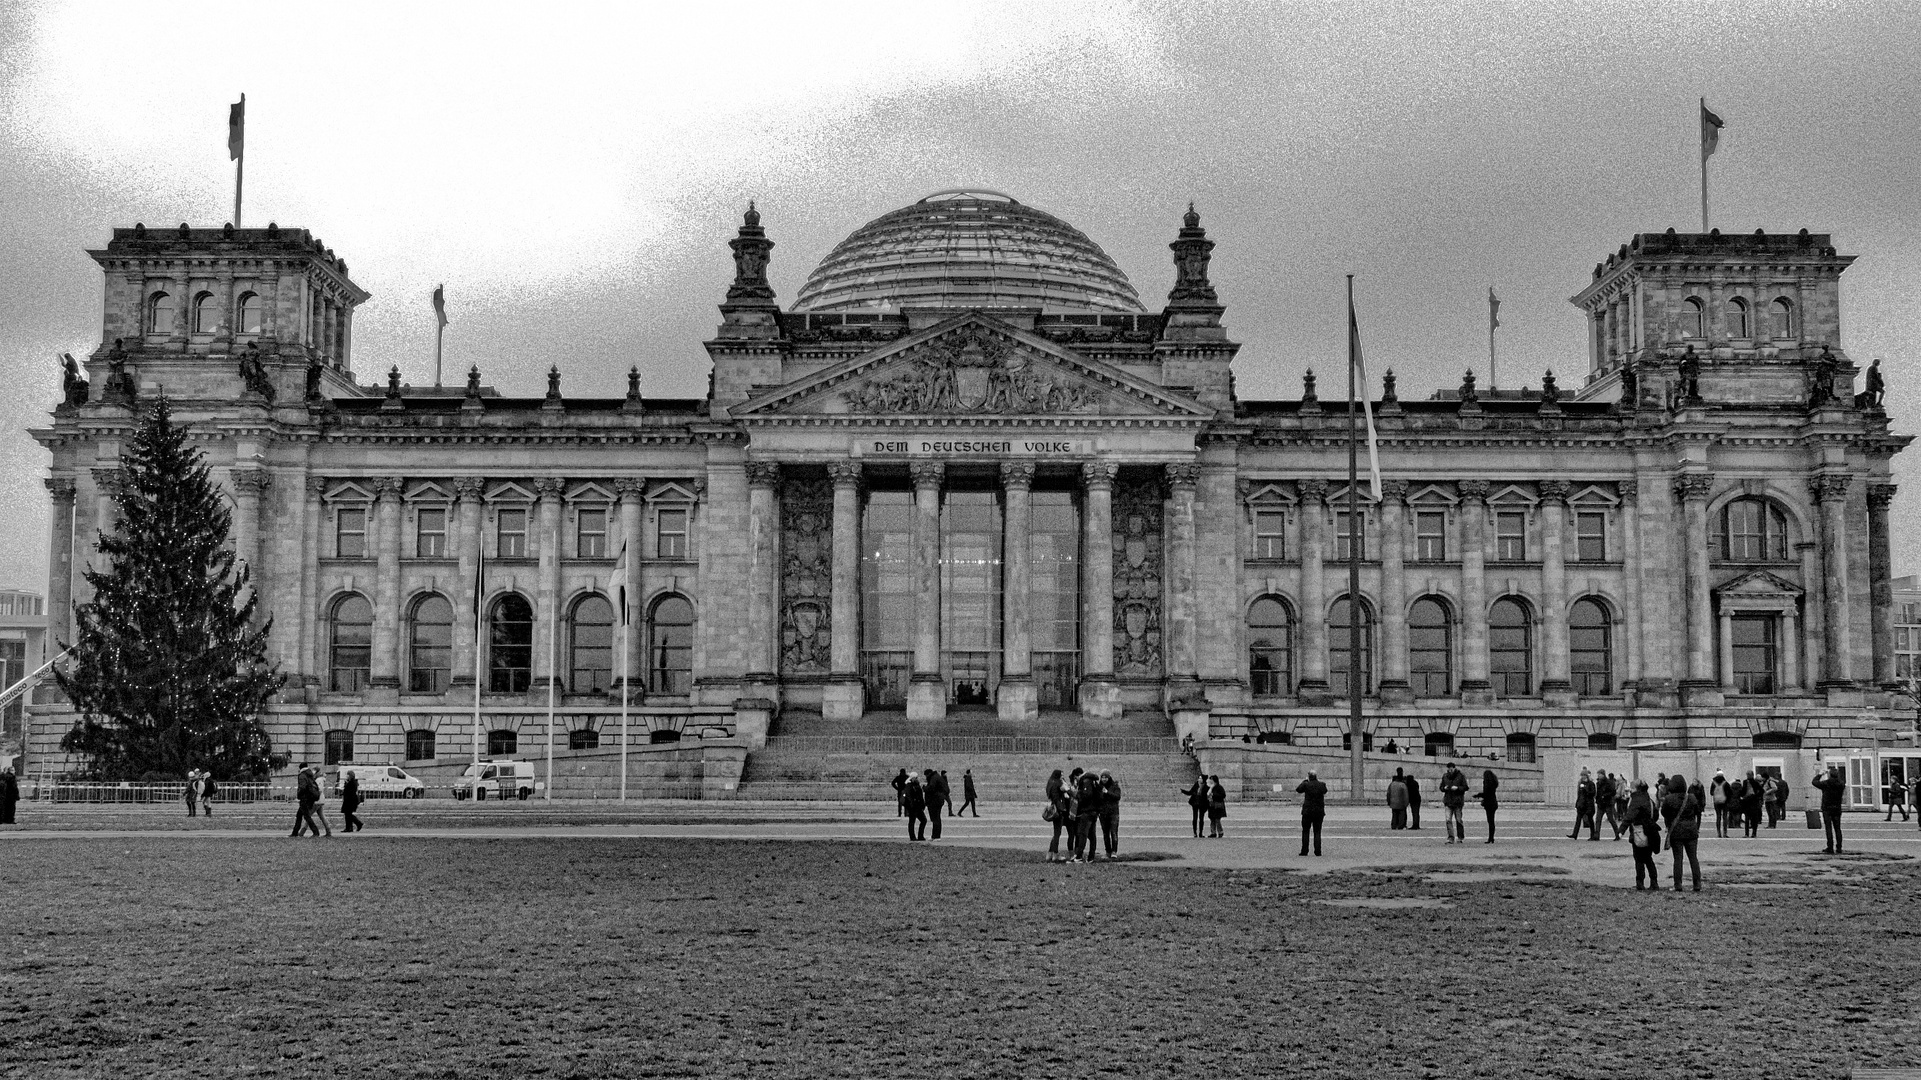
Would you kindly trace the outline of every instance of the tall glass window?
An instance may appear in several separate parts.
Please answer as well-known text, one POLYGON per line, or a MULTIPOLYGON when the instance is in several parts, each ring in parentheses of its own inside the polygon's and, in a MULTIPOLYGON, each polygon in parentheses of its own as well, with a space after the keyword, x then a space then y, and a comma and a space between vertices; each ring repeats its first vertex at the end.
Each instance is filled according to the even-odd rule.
POLYGON ((1729 503, 1721 514, 1725 558, 1731 561, 1783 561, 1787 557, 1785 520, 1778 510, 1761 499, 1743 498, 1729 503))
POLYGON ((1705 338, 1704 304, 1697 298, 1691 297, 1686 299, 1682 311, 1682 319, 1683 331, 1686 337, 1696 339, 1705 338))
POLYGON ((165 292, 155 292, 148 299, 147 333, 154 335, 166 335, 172 332, 174 322, 175 300, 171 295, 165 292))
POLYGON ((416 556, 420 558, 441 558, 446 556, 447 510, 440 508, 421 508, 416 513, 416 556))
POLYGON ((533 626, 533 611, 527 600, 517 594, 507 594, 494 603, 489 621, 489 636, 488 663, 490 692, 525 693, 530 687, 533 626))
POLYGON ((612 605, 603 597, 593 595, 582 598, 572 609, 569 628, 570 675, 566 687, 571 693, 604 693, 610 688, 613 656, 614 613, 612 605))
POLYGON ((1576 602, 1570 610, 1569 621, 1570 675, 1576 694, 1586 696, 1608 695, 1612 689, 1611 624, 1608 610, 1598 601, 1585 598, 1576 602))
POLYGON ((332 691, 358 691, 368 686, 370 680, 372 611, 370 601, 358 594, 348 594, 335 603, 330 621, 329 686, 332 691))
POLYGON ((1739 613, 1731 617, 1733 671, 1737 692, 1743 694, 1771 694, 1776 692, 1777 643, 1776 638, 1777 617, 1771 613, 1739 613))
POLYGON ((1496 536, 1495 560, 1502 562, 1518 562, 1526 560, 1526 514, 1521 512, 1499 512, 1495 514, 1496 536))
POLYGON ((948 491, 943 498, 941 552, 942 644, 952 703, 959 705, 991 705, 1000 670, 1001 522, 997 491, 948 491))
MULTIPOLYGON (((1349 630, 1350 606, 1348 598, 1344 596, 1333 603, 1328 619, 1329 689, 1337 696, 1349 694, 1349 673, 1356 669, 1350 649, 1350 634, 1349 630)), ((1370 607, 1364 601, 1360 604, 1359 617, 1362 621, 1361 646, 1358 666, 1360 685, 1364 694, 1372 688, 1373 619, 1370 607)))
POLYGON ((430 729, 409 729, 405 735, 405 757, 409 761, 432 760, 436 757, 436 743, 435 732, 430 729))
POLYGON ((212 334, 217 331, 220 319, 220 309, 214 295, 210 292, 202 292, 195 296, 192 310, 193 332, 197 334, 212 334))
POLYGON ((1031 633, 1031 664, 1041 708, 1072 708, 1076 699, 1076 686, 1079 676, 1079 577, 1080 517, 1075 493, 1063 491, 1036 491, 1030 495, 1029 578, 1031 633))
POLYGON ((1444 511, 1419 511, 1415 515, 1416 549, 1416 562, 1444 562, 1447 557, 1446 526, 1446 515, 1444 511))
POLYGON ((684 509, 661 509, 656 515, 656 557, 663 559, 683 559, 687 557, 688 511, 684 509))
POLYGON ((914 494, 906 491, 876 491, 869 493, 862 523, 862 664, 869 702, 880 708, 904 708, 913 661, 913 644, 916 638, 913 534, 914 494))
POLYGON ((1736 339, 1746 339, 1750 337, 1750 310, 1746 301, 1738 296, 1729 300, 1727 315, 1730 337, 1736 339))
POLYGON ((1284 696, 1292 692, 1292 626, 1288 609, 1279 598, 1268 596, 1257 599, 1248 612, 1249 673, 1252 693, 1258 697, 1284 696))
POLYGON ((1792 314, 1793 310, 1792 303, 1785 298, 1777 298, 1770 307, 1771 323, 1771 336, 1775 339, 1792 339, 1793 333, 1792 314))
POLYGON ((1452 658, 1451 625, 1448 609, 1439 601, 1430 597, 1422 597, 1410 608, 1408 618, 1409 679, 1413 694, 1418 697, 1446 697, 1452 693, 1452 658))
POLYGON ((649 692, 670 695, 686 695, 691 693, 694 614, 690 603, 683 597, 672 595, 655 602, 648 624, 649 640, 647 662, 649 692))
POLYGON ((583 559, 607 557, 606 541, 608 514, 606 509, 579 509, 576 521, 576 557, 583 559))
POLYGON ((1503 696, 1527 696, 1533 691, 1530 623, 1528 609, 1519 601, 1512 598, 1502 598, 1494 603, 1488 616, 1488 639, 1490 679, 1495 694, 1503 696))
POLYGON ((1603 512, 1583 512, 1575 513, 1576 535, 1576 560, 1584 562, 1594 562, 1605 561, 1607 554, 1606 534, 1607 528, 1607 515, 1603 512))
POLYGON ((237 301, 238 333, 246 335, 256 335, 263 332, 265 306, 262 297, 256 293, 250 291, 242 294, 237 301))
POLYGON ((361 507, 342 507, 336 510, 336 558, 365 558, 367 553, 366 537, 367 527, 367 511, 361 507))
POLYGON ((1282 560, 1286 558, 1285 528, 1286 524, 1286 512, 1279 510, 1257 510, 1254 514, 1254 545, 1253 558, 1259 560, 1282 560))
POLYGON ((453 610, 449 600, 439 595, 422 596, 415 604, 409 622, 408 688, 413 693, 441 693, 448 689, 451 671, 451 637, 453 610))
POLYGON ((528 511, 524 509, 503 509, 498 512, 496 558, 523 558, 527 556, 528 511))
POLYGON ((1343 509, 1334 513, 1336 530, 1335 559, 1341 562, 1348 561, 1351 557, 1350 552, 1354 543, 1359 543, 1360 559, 1367 559, 1365 533, 1366 515, 1364 510, 1350 516, 1343 509))

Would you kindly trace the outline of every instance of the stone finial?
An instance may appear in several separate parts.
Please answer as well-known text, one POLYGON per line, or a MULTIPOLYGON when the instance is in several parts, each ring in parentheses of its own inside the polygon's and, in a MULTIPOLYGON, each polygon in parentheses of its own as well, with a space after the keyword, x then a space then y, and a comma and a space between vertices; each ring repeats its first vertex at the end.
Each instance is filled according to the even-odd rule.
POLYGON ((627 377, 627 384, 626 401, 638 402, 642 399, 639 386, 640 380, 640 374, 636 365, 631 367, 627 377))
POLYGON ((1478 403, 1478 394, 1476 388, 1476 376, 1471 368, 1464 371, 1464 376, 1459 391, 1459 400, 1464 405, 1478 403))
POLYGON ((1177 270, 1176 282, 1169 295, 1169 307, 1188 306, 1218 307, 1218 297, 1209 280, 1208 267, 1214 242, 1208 239, 1191 202, 1177 238, 1170 246, 1177 270))
POLYGON ((1389 368, 1384 373, 1382 379, 1383 392, 1381 400, 1383 404, 1398 403, 1397 388, 1397 378, 1393 369, 1389 368))
POLYGON ((1302 405, 1317 404, 1318 400, 1316 389, 1317 385, 1317 379, 1311 367, 1303 372, 1303 389, 1301 401, 1302 405))
POLYGON ((759 487, 777 487, 780 481, 781 470, 778 462, 757 460, 747 462, 745 468, 749 485, 759 487))
POLYGON ((1553 405, 1558 404, 1560 393, 1554 373, 1550 368, 1544 374, 1542 385, 1541 399, 1542 405, 1553 405))
POLYGON ((479 398, 481 389, 480 374, 477 364, 470 367, 466 382, 465 396, 469 398, 479 398))
POLYGON ((557 364, 552 364, 547 375, 547 388, 544 400, 551 402, 561 401, 560 384, 560 375, 557 364))
POLYGON ((1004 488, 1023 488, 1031 486, 1036 472, 1035 462, 1027 461, 1011 461, 1000 464, 1000 476, 1004 488))
POLYGON ((390 399, 397 399, 401 397, 401 375, 398 368, 396 364, 390 368, 386 393, 386 397, 390 399))
POLYGON ((1457 490, 1461 499, 1465 501, 1485 501, 1490 491, 1491 486, 1488 480, 1481 479, 1460 480, 1457 484, 1457 490))
POLYGON ((774 242, 766 238, 765 230, 760 226, 760 216, 751 200, 736 237, 729 242, 736 268, 736 276, 726 295, 727 304, 735 306, 772 307, 775 295, 767 280, 766 272, 774 242))

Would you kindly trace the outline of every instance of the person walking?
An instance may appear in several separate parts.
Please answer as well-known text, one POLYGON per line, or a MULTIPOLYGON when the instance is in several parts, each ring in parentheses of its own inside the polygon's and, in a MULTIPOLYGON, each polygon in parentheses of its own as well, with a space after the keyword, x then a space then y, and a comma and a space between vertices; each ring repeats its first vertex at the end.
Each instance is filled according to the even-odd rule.
POLYGON ((1646 780, 1639 780, 1630 799, 1626 818, 1634 863, 1637 892, 1646 888, 1659 890, 1658 869, 1653 858, 1659 849, 1659 818, 1646 780), (1645 876, 1647 886, 1642 885, 1645 876))
POLYGON ((1888 781, 1884 788, 1883 794, 1887 810, 1885 821, 1891 821, 1895 812, 1899 811, 1905 823, 1909 818, 1907 803, 1907 785, 1903 783, 1902 777, 1891 770, 1888 775, 1888 781))
POLYGON ((931 768, 924 773, 923 796, 928 820, 931 825, 931 840, 939 840, 942 835, 942 810, 946 797, 940 774, 931 768))
POLYGON ((1827 846, 1824 853, 1844 854, 1841 819, 1846 783, 1842 768, 1833 764, 1825 774, 1816 776, 1811 784, 1821 792, 1820 810, 1827 846))
POLYGON ((191 818, 197 816, 197 810, 199 799, 199 772, 191 769, 186 773, 186 786, 183 794, 186 810, 186 815, 191 818))
POLYGON ((1701 877, 1697 851, 1701 818, 1706 796, 1704 790, 1699 783, 1684 786, 1686 779, 1677 777, 1670 785, 1670 793, 1663 802, 1661 813, 1667 825, 1668 844, 1672 853, 1673 869, 1673 891, 1682 891, 1683 856, 1692 870, 1693 891, 1700 892, 1701 877))
POLYGON ((1716 819, 1716 834, 1718 838, 1725 838, 1728 834, 1727 828, 1729 801, 1729 785, 1723 773, 1717 770, 1709 785, 1709 794, 1714 808, 1716 819))
POLYGON ((1051 816, 1047 817, 1052 826, 1052 837, 1048 851, 1047 862, 1065 861, 1060 854, 1060 841, 1062 833, 1069 826, 1068 817, 1069 801, 1067 797, 1062 770, 1054 768, 1046 784, 1045 790, 1051 816))
POLYGON ((948 780, 946 770, 938 770, 939 787, 946 814, 951 817, 957 817, 951 801, 951 786, 948 780))
POLYGON ((1631 794, 1631 788, 1627 777, 1613 775, 1615 796, 1614 807, 1614 840, 1619 841, 1627 832, 1626 816, 1631 794))
POLYGON ((1221 838, 1225 835, 1221 823, 1227 813, 1226 806, 1226 793, 1217 774, 1211 777, 1211 788, 1209 792, 1208 816, 1212 838, 1221 838))
MULTIPOLYGON (((1762 817, 1764 792, 1762 782, 1751 769, 1741 786, 1740 803, 1744 826, 1744 837, 1753 838, 1757 836, 1762 817)), ((1679 788, 1680 784, 1671 782, 1670 789, 1679 788)))
POLYGON ((19 786, 14 770, 10 765, 0 769, 0 824, 11 825, 16 823, 15 817, 17 805, 19 801, 19 786))
POLYGON ((218 789, 218 785, 208 770, 201 770, 200 799, 200 811, 202 816, 211 818, 212 814, 212 801, 218 789))
POLYGON ((1469 786, 1464 775, 1453 762, 1449 762, 1443 775, 1440 786, 1443 797, 1444 814, 1447 831, 1447 843, 1452 844, 1456 842, 1465 843, 1465 829, 1463 817, 1465 794, 1469 786))
POLYGON ((1103 770, 1100 775, 1101 800, 1098 821, 1105 853, 1109 860, 1116 858, 1118 847, 1121 788, 1110 772, 1103 770))
POLYGON ((918 775, 908 775, 903 783, 901 800, 903 815, 906 819, 910 841, 925 841, 927 800, 918 775))
POLYGON ((1420 784, 1414 775, 1410 774, 1405 777, 1408 796, 1409 830, 1420 830, 1420 810, 1422 801, 1420 784))
POLYGON ((896 799, 897 817, 905 816, 905 791, 908 781, 908 773, 903 767, 892 780, 891 785, 896 793, 896 799))
POLYGON ((1199 776, 1189 788, 1180 790, 1186 796, 1191 812, 1193 836, 1197 838, 1206 838, 1204 828, 1209 802, 1209 787, 1205 774, 1199 776))
POLYGON ((1301 856, 1309 855, 1310 837, 1314 856, 1322 856, 1321 844, 1322 827, 1325 816, 1325 800, 1328 785, 1319 780, 1315 771, 1309 771, 1305 780, 1297 786, 1296 792, 1302 796, 1301 819, 1302 823, 1301 856))
POLYGON ((1390 830, 1401 830, 1406 828, 1407 793, 1403 770, 1397 767, 1396 774, 1389 782, 1387 792, 1387 800, 1390 810, 1390 830))
POLYGON ((1595 830, 1598 839, 1598 826, 1596 826, 1596 804, 1597 788, 1588 769, 1583 768, 1580 774, 1575 796, 1576 822, 1568 838, 1577 840, 1584 824, 1595 830))
POLYGON ((974 780, 971 775, 971 770, 963 770, 963 787, 964 799, 960 809, 954 816, 958 817, 965 813, 970 807, 974 810, 973 816, 978 818, 977 793, 974 780))
MULTIPOLYGON (((316 822, 316 809, 320 799, 320 789, 311 766, 303 764, 296 775, 296 817, 291 837, 303 836, 303 831, 312 836, 323 836, 321 826, 324 822, 316 822)), ((330 826, 323 835, 331 836, 330 826)))
POLYGON ((362 801, 357 777, 351 769, 344 773, 344 779, 340 789, 340 807, 343 818, 343 831, 349 833, 363 830, 364 826, 355 813, 362 801))
MULTIPOLYGON (((1790 785, 1784 776, 1775 776, 1770 797, 1770 806, 1773 822, 1777 823, 1786 819, 1786 806, 1790 791, 1790 785)), ((1769 826, 1774 828, 1774 823, 1769 826)))
POLYGON ((1493 770, 1488 769, 1484 771, 1481 790, 1473 797, 1482 802, 1487 824, 1487 839, 1483 842, 1490 844, 1495 843, 1496 821, 1498 806, 1497 790, 1499 785, 1499 778, 1493 770))

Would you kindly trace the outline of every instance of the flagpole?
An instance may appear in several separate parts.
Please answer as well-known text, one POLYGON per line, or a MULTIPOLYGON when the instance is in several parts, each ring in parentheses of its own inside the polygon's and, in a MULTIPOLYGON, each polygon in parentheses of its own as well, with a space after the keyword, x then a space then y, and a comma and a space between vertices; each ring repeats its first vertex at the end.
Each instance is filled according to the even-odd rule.
POLYGON ((1364 540, 1358 517, 1357 355, 1352 283, 1354 275, 1348 274, 1347 285, 1350 319, 1348 381, 1348 480, 1347 503, 1349 545, 1347 615, 1349 627, 1348 690, 1350 721, 1350 798, 1359 804, 1365 799, 1362 717, 1361 613, 1359 568, 1364 540))
POLYGON ((236 160, 236 174, 234 208, 234 225, 236 229, 242 228, 242 200, 244 157, 244 151, 236 160))
MULTIPOLYGON (((1701 189, 1702 233, 1709 232, 1708 174, 1707 169, 1708 154, 1705 141, 1705 130, 1703 130, 1700 159, 1701 163, 1701 189)), ((1704 95, 1699 102, 1700 112, 1697 117, 1697 123, 1705 129, 1705 116, 1707 112, 1704 95)))
POLYGON ((475 767, 475 783, 477 788, 480 771, 478 767, 482 759, 481 714, 483 630, 482 620, 484 585, 485 542, 483 535, 477 537, 477 559, 474 586, 474 696, 472 734, 472 757, 475 767))
MULTIPOLYGON (((1495 320, 1491 314, 1489 332, 1489 345, 1490 367, 1488 389, 1492 391, 1497 388, 1496 367, 1495 320)), ((1492 291, 1490 287, 1490 296, 1492 296, 1492 291)))
POLYGON ((434 386, 439 389, 442 385, 442 358, 443 352, 442 347, 444 335, 444 323, 437 326, 436 341, 436 350, 434 374, 434 386))
POLYGON ((557 674, 557 642, 560 628, 557 619, 557 596, 551 596, 549 608, 549 650, 546 731, 546 785, 545 798, 551 801, 554 744, 555 701, 557 674))
POLYGON ((622 591, 621 632, 622 671, 621 698, 620 800, 625 801, 628 795, 629 702, 630 690, 630 634, 626 601, 623 587, 622 591))

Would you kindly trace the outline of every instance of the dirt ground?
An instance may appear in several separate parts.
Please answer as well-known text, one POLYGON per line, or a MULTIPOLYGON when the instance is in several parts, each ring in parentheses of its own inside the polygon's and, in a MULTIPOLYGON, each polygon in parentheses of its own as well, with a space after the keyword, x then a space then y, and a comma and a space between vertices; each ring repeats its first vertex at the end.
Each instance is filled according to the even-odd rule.
POLYGON ((409 839, 371 835, 308 841, 154 835, 15 839, 4 844, 4 982, 0 982, 0 1077, 218 1076, 909 1077, 1845 1077, 1852 1066, 1912 1065, 1921 1053, 1921 936, 1914 899, 1921 872, 1913 859, 1871 854, 1747 874, 1698 894, 1646 894, 1583 883, 1551 871, 1504 877, 1442 865, 1321 873, 1187 868, 1164 860, 1053 867, 1022 851, 880 843, 635 839, 409 839))

